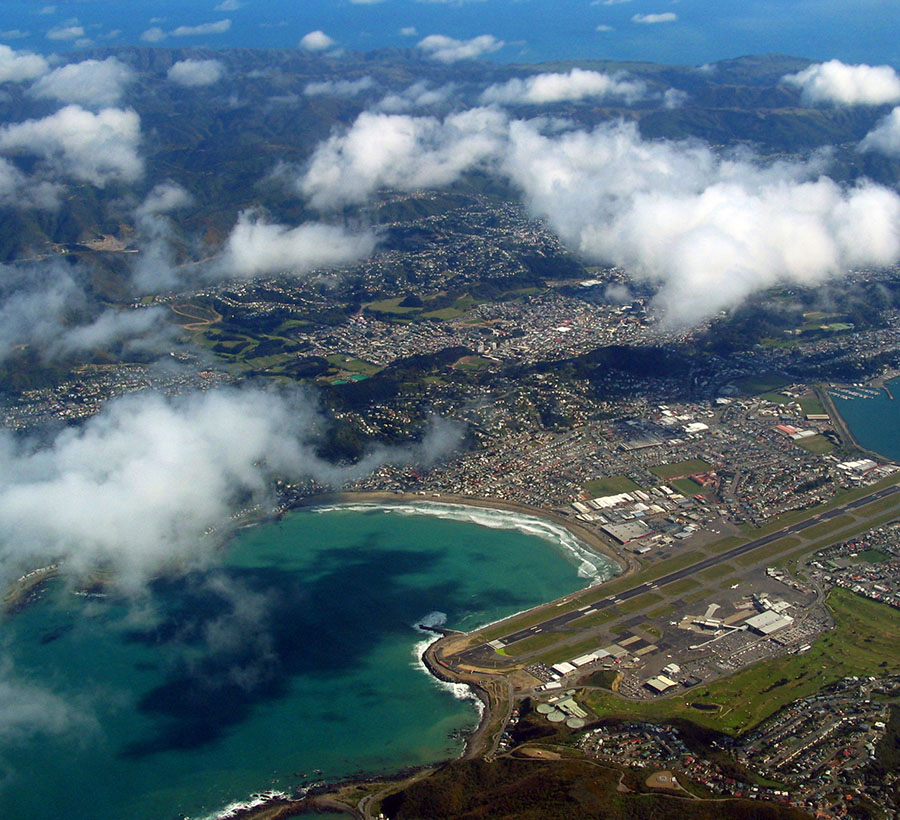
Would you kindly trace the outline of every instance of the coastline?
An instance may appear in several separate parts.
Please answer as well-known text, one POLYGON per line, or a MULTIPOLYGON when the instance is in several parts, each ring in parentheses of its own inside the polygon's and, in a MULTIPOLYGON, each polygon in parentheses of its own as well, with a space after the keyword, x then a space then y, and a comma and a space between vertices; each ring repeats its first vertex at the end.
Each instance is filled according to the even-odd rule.
MULTIPOLYGON (((451 504, 483 509, 495 509, 543 519, 565 529, 591 549, 610 561, 619 571, 610 577, 622 577, 634 573, 639 566, 636 560, 617 552, 599 536, 585 527, 550 510, 498 499, 428 493, 424 494, 387 491, 338 492, 305 497, 292 505, 289 511, 320 506, 359 503, 378 505, 421 503, 451 504)), ((464 675, 443 666, 438 657, 438 649, 446 635, 462 634, 449 631, 444 635, 430 642, 422 654, 421 660, 427 671, 435 678, 443 682, 466 685, 483 706, 478 724, 466 738, 464 749, 458 759, 468 760, 480 756, 490 739, 492 726, 501 710, 508 713, 512 705, 502 692, 493 692, 489 682, 478 675, 464 675)), ((328 790, 296 800, 275 799, 240 813, 240 820, 278 820, 309 810, 343 812, 352 817, 368 818, 369 812, 344 804, 334 796, 341 783, 327 785, 328 790)), ((376 778, 371 783, 390 783, 394 777, 376 778)), ((432 765, 416 769, 421 774, 434 769, 432 765)), ((407 770, 399 779, 409 775, 407 770)))
POLYGON ((300 500, 290 508, 297 509, 335 504, 364 503, 387 506, 394 504, 424 503, 451 504, 483 509, 495 509, 547 520, 565 529, 589 547, 611 561, 619 570, 614 577, 626 576, 637 570, 637 562, 627 555, 620 554, 598 535, 579 523, 570 520, 551 510, 499 499, 430 493, 425 494, 385 491, 339 492, 310 496, 300 500))
MULTIPOLYGON (((840 390, 840 385, 831 385, 814 388, 816 393, 822 402, 834 428, 843 443, 864 455, 875 460, 894 464, 898 463, 895 459, 862 446, 837 408, 829 392, 830 386, 840 390)), ((872 387, 885 389, 885 382, 897 377, 896 374, 891 376, 883 376, 871 382, 872 387)))

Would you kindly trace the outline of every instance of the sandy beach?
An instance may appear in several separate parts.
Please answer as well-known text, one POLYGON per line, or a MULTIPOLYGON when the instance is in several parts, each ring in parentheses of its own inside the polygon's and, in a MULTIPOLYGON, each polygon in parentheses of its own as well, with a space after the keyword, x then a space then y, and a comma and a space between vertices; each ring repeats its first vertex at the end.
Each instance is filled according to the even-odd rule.
POLYGON ((453 495, 388 492, 337 492, 333 494, 311 496, 302 500, 296 507, 304 507, 346 503, 366 503, 378 505, 421 503, 453 504, 485 509, 495 509, 547 520, 566 529, 590 548, 613 562, 620 570, 617 576, 631 574, 639 566, 631 557, 616 550, 599 536, 579 523, 544 508, 530 506, 498 499, 453 495))

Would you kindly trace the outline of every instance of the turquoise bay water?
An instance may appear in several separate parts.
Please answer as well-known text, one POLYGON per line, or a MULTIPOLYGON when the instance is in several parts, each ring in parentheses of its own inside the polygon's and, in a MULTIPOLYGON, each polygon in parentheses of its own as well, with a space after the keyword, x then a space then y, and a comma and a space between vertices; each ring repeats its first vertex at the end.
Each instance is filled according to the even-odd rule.
POLYGON ((280 522, 244 531, 231 545, 222 566, 177 582, 157 583, 149 600, 130 605, 77 597, 60 588, 4 625, 4 645, 17 683, 50 691, 65 704, 48 734, 0 739, 0 815, 6 820, 82 820, 109 817, 149 820, 216 815, 228 804, 269 789, 290 791, 307 780, 392 771, 453 756, 461 750, 459 734, 477 723, 476 705, 424 673, 417 654, 427 636, 414 627, 425 618, 465 630, 568 592, 610 573, 610 564, 586 553, 564 530, 514 514, 420 504, 392 510, 361 506, 292 513, 280 522))
POLYGON ((896 460, 900 460, 900 377, 886 383, 894 396, 892 400, 883 390, 875 397, 843 399, 832 393, 832 398, 836 408, 862 447, 896 460))

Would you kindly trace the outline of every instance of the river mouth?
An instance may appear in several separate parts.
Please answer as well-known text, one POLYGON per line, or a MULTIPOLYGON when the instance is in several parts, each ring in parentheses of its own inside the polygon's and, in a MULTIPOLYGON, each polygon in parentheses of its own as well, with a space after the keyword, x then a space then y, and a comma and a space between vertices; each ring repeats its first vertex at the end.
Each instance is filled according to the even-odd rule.
POLYGON ((579 574, 584 561, 553 542, 554 532, 503 513, 489 524, 459 518, 459 510, 392 510, 390 515, 368 505, 297 510, 279 521, 239 532, 216 569, 154 584, 149 604, 79 598, 54 585, 45 600, 21 613, 8 624, 9 676, 56 705, 67 719, 32 736, 22 735, 0 752, 4 816, 46 820, 124 816, 145 820, 174 816, 207 817, 256 793, 278 791, 291 794, 312 782, 360 774, 380 775, 457 756, 479 715, 466 689, 452 690, 423 671, 420 652, 431 638, 416 627, 426 620, 465 631, 584 587, 594 579, 579 574))

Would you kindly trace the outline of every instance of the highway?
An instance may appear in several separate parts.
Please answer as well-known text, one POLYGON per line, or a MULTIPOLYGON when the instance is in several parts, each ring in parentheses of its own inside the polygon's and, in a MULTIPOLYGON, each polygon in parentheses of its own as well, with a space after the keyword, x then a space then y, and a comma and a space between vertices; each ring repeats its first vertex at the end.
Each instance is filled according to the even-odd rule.
POLYGON ((900 487, 891 486, 820 514, 816 516, 705 559, 682 569, 674 571, 657 579, 640 584, 622 592, 576 610, 563 613, 534 626, 520 630, 499 640, 505 646, 546 631, 556 631, 573 621, 689 576, 693 575, 720 563, 729 561, 754 550, 865 505, 899 492, 900 487))

